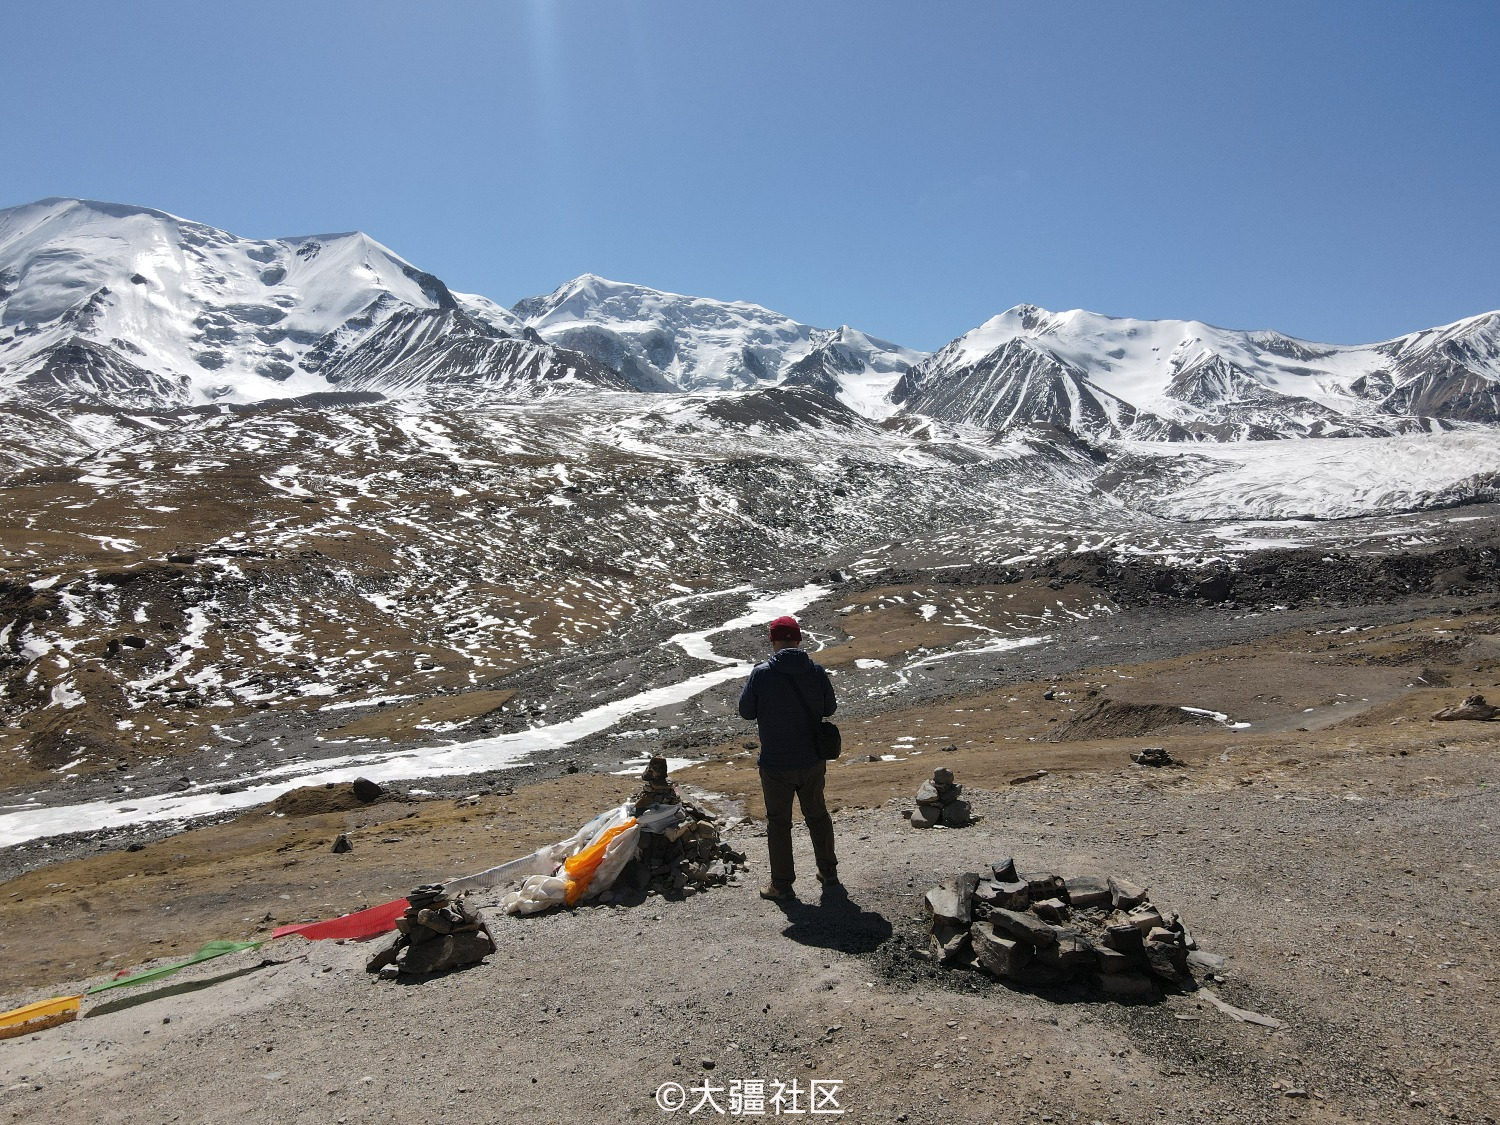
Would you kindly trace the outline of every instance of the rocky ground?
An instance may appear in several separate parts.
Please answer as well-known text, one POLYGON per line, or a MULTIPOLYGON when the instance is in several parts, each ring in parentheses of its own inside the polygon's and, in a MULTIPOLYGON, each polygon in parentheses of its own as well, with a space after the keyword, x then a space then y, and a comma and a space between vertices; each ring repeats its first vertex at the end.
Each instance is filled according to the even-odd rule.
MULTIPOLYGON (((363 805, 341 790, 298 790, 270 806, 188 831, 50 841, 9 850, 0 904, 5 1004, 59 994, 159 957, 183 956, 207 939, 264 937, 277 924, 334 915, 395 897, 416 884, 476 870, 560 838, 637 787, 618 762, 646 748, 700 760, 674 779, 724 815, 727 837, 753 864, 742 883, 680 898, 515 919, 488 912, 500 947, 483 965, 412 985, 377 981, 362 970, 369 946, 286 939, 86 1004, 84 1020, 0 1044, 0 1114, 24 1121, 66 1106, 101 1122, 290 1120, 322 1123, 457 1113, 473 1120, 622 1121, 715 1116, 704 1091, 732 1117, 731 1092, 777 1091, 818 1083, 854 1121, 1493 1121, 1500 1116, 1500 1068, 1494 1059, 1500 874, 1495 852, 1500 723, 1432 721, 1433 712, 1477 691, 1500 700, 1500 607, 1487 592, 1434 591, 1428 574, 1419 598, 1310 595, 1291 609, 1107 589, 1114 611, 1053 632, 1050 644, 928 666, 900 687, 841 677, 846 752, 828 780, 848 897, 823 900, 809 878, 786 907, 755 896, 764 869, 750 731, 726 714, 732 690, 638 721, 639 736, 574 747, 512 774, 475 777, 363 805), (1009 854, 1026 870, 1128 875, 1185 918, 1203 948, 1228 958, 1223 982, 1134 1004, 1107 1000, 1087 990, 1019 990, 926 960, 925 890, 1009 854), (972 828, 915 830, 899 815, 937 765, 953 770, 980 819, 972 828), (1207 991, 1283 1024, 1278 1030, 1229 1019, 1207 991), (1151 769, 1131 763, 1131 750, 1162 746, 1182 765, 1151 769), (689 1101, 672 1112, 655 1100, 664 1083, 678 1083, 689 1101), (1188 713, 1166 726, 1162 716, 1185 705, 1227 716, 1227 722, 1188 713), (342 832, 354 851, 330 852, 342 832)), ((918 628, 881 589, 858 589, 828 612, 866 599, 876 619, 846 613, 831 667, 922 648, 918 628)), ((1035 580, 1063 598, 1076 574, 1035 580)), ((812 867, 799 827, 798 862, 812 867)))

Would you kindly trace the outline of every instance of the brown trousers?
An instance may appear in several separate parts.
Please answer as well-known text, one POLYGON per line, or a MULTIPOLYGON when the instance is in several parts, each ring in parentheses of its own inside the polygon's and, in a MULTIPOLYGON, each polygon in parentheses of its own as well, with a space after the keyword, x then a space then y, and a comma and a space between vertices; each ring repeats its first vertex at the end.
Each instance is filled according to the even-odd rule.
POLYGON ((837 881, 837 865, 832 819, 826 806, 824 794, 826 763, 820 762, 811 767, 788 770, 761 770, 760 774, 767 817, 767 833, 771 882, 786 888, 795 882, 795 873, 791 835, 793 797, 797 798, 810 835, 819 874, 828 882, 837 881))

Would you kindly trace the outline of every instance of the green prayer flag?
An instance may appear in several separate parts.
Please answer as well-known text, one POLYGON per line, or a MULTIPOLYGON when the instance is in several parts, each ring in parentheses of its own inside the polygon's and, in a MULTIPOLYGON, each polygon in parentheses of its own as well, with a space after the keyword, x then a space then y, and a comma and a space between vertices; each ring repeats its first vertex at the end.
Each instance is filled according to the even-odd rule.
POLYGON ((236 942, 220 940, 208 942, 186 960, 152 969, 94 986, 86 990, 87 995, 110 989, 138 984, 166 977, 186 967, 231 953, 260 947, 264 941, 236 942))

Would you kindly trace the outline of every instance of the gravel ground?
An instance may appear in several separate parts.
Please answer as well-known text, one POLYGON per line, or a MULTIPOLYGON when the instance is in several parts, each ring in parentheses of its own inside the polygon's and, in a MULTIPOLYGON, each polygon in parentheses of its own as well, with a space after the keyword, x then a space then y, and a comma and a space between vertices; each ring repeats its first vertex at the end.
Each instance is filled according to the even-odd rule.
MULTIPOLYGON (((767 1093, 821 1081, 849 1120, 927 1122, 1494 1121, 1500 1109, 1494 1042, 1499 884, 1494 847, 1500 765, 1484 746, 1348 759, 1242 786, 1221 771, 1119 771, 967 793, 984 819, 970 830, 916 832, 899 817, 899 801, 836 819, 848 900, 809 899, 782 909, 755 896, 756 865, 743 884, 629 909, 603 907, 525 919, 490 916, 501 948, 484 965, 413 985, 375 981, 362 970, 370 947, 287 940, 264 949, 280 963, 259 968, 255 952, 213 962, 154 991, 91 1006, 89 1019, 0 1045, 0 1115, 37 1120, 65 1105, 99 1123, 244 1121, 353 1122, 459 1115, 472 1121, 620 1121, 715 1117, 704 1090, 731 1116, 730 1090, 763 1079, 767 1093), (1222 999, 1285 1021, 1280 1031, 1232 1021, 1194 993, 1127 1005, 1084 994, 1017 991, 968 972, 939 970, 916 954, 925 936, 921 896, 928 886, 1008 853, 1025 869, 1127 874, 1151 886, 1154 902, 1180 910, 1204 947, 1229 958, 1222 999), (658 1107, 656 1090, 679 1082, 689 1101, 673 1113, 658 1107), (1381 790, 1390 795, 1347 800, 1353 779, 1381 790)), ((745 821, 729 837, 758 862, 765 843, 745 821)), ((799 862, 812 868, 800 827, 799 862)))

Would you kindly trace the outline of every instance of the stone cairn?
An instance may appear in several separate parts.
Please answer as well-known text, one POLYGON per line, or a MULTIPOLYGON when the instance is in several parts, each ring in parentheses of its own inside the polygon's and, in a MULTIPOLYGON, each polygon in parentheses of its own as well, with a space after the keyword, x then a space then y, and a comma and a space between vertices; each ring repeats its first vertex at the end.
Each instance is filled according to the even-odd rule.
POLYGON ((669 779, 666 758, 652 757, 642 775, 643 786, 631 808, 638 817, 654 806, 679 805, 683 819, 662 832, 642 831, 635 855, 622 871, 614 886, 597 900, 606 904, 638 902, 653 894, 674 897, 686 897, 708 888, 728 884, 746 864, 746 857, 721 841, 718 821, 695 806, 683 801, 669 779))
POLYGON ((382 978, 393 979, 399 976, 423 976, 477 963, 497 949, 492 934, 479 911, 468 906, 463 895, 453 898, 447 897, 441 884, 425 884, 414 889, 408 896, 408 910, 396 922, 398 936, 389 946, 375 954, 367 964, 367 971, 379 973, 382 978))
POLYGON ((909 817, 912 828, 930 828, 939 825, 950 828, 961 828, 972 824, 970 804, 961 798, 962 786, 955 783, 952 771, 946 768, 937 768, 931 779, 924 781, 916 796, 916 808, 904 814, 909 817))
POLYGON ((990 876, 968 873, 928 891, 925 898, 931 915, 929 956, 943 966, 978 969, 1000 979, 1027 986, 1049 986, 1071 982, 1094 983, 1107 995, 1119 997, 1153 996, 1162 985, 1183 989, 1195 988, 1192 967, 1214 972, 1224 966, 1222 958, 1199 952, 1195 941, 1176 913, 1163 913, 1149 902, 1146 889, 1118 876, 1065 878, 1051 873, 1020 876, 1011 858, 992 865, 990 876))
POLYGON ((634 800, 632 808, 633 814, 638 816, 654 805, 681 805, 681 799, 676 789, 669 780, 667 760, 660 756, 651 756, 641 776, 643 787, 634 800))

